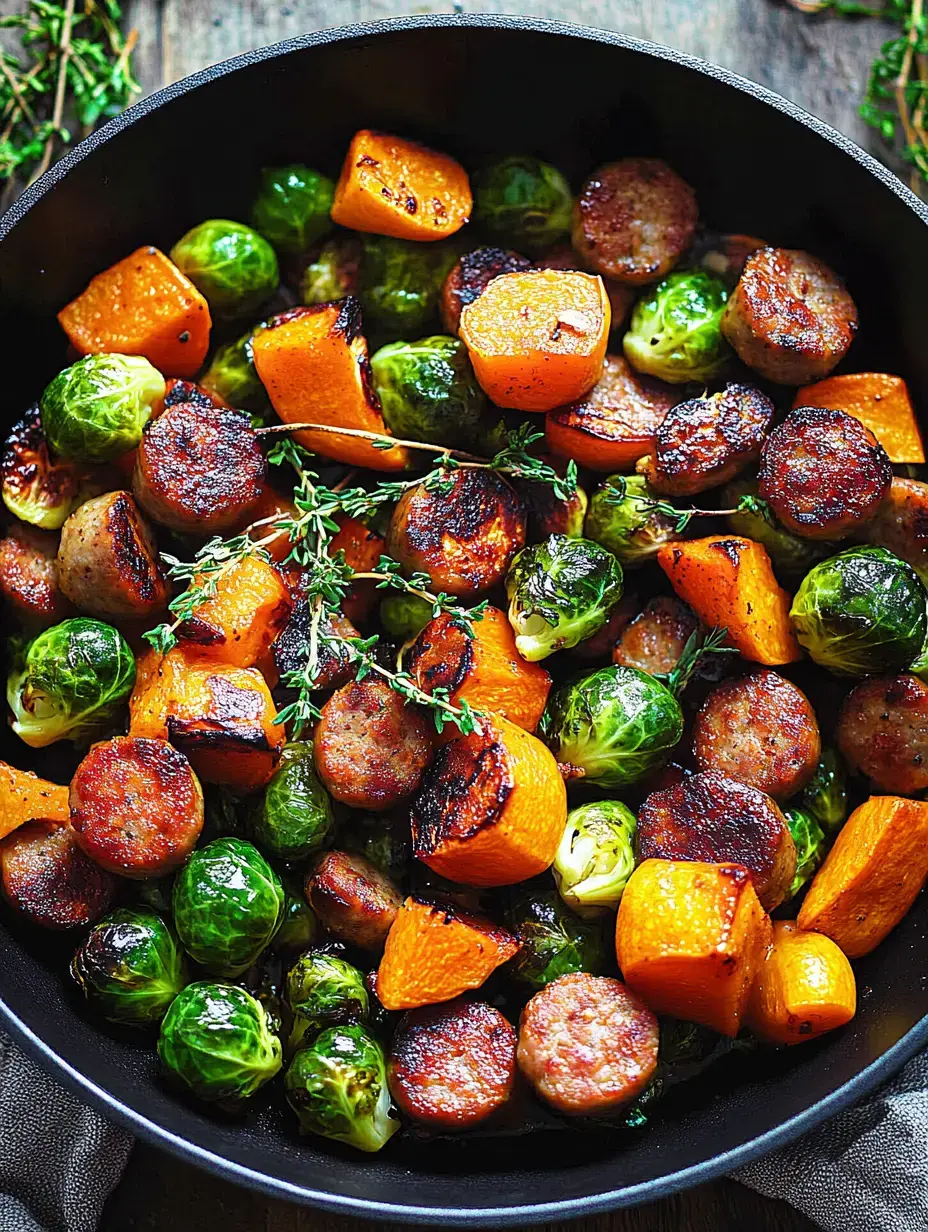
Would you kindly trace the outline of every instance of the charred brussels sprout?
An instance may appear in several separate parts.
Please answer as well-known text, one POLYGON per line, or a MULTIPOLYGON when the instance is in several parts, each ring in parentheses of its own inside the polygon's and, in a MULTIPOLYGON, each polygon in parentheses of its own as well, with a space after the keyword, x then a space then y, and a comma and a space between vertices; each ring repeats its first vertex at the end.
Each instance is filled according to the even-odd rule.
POLYGON ((40 399, 41 426, 49 446, 55 454, 82 462, 97 463, 114 459, 139 445, 145 424, 164 398, 166 386, 162 375, 144 357, 113 354, 95 354, 86 356, 61 372, 47 386, 40 399))
POLYGON ((302 1131, 346 1143, 365 1152, 378 1152, 401 1126, 392 1116, 384 1055, 380 1046, 363 1026, 351 1025, 330 1028, 322 1032, 311 1045, 297 1052, 285 1074, 286 1098, 297 1116, 302 1131))
POLYGON ((390 336, 415 336, 436 317, 440 290, 445 277, 458 258, 457 245, 444 243, 420 243, 376 235, 363 235, 361 241, 360 296, 366 324, 390 336))
POLYGON ((210 364, 200 381, 205 388, 236 409, 242 409, 258 415, 264 415, 270 410, 270 400, 253 364, 253 338, 266 326, 262 323, 250 329, 236 340, 219 348, 212 357, 210 364))
POLYGON ((333 228, 330 213, 334 198, 335 185, 329 178, 303 165, 292 165, 261 169, 260 188, 251 209, 252 222, 257 231, 281 253, 300 256, 333 228))
POLYGON ((627 666, 610 666, 561 687, 550 700, 542 718, 540 731, 560 762, 569 766, 575 775, 603 787, 618 788, 637 781, 661 765, 682 736, 684 723, 681 708, 673 694, 653 676, 627 666))
POLYGON ((552 165, 530 156, 512 156, 491 165, 474 178, 474 222, 495 239, 524 252, 538 252, 565 236, 570 229, 573 198, 569 184, 560 171, 552 165))
POLYGON ((473 372, 466 347, 459 338, 437 335, 411 343, 399 341, 380 348, 371 359, 374 386, 381 402, 385 423, 396 437, 462 448, 474 446, 486 400, 473 372))
POLYGON ((415 638, 432 618, 433 604, 415 595, 407 594, 389 595, 381 601, 379 610, 381 625, 390 637, 405 643, 415 638))
POLYGON ((93 1008, 109 1021, 140 1025, 160 1021, 187 981, 184 962, 172 932, 162 918, 153 911, 139 908, 120 908, 94 925, 74 955, 71 966, 72 976, 93 1008))
MULTIPOLYGON (((727 516, 727 521, 730 528, 735 534, 761 543, 766 549, 776 572, 786 578, 800 578, 829 551, 828 545, 794 535, 778 523, 774 524, 769 521, 759 512, 754 512, 746 509, 727 516)), ((725 507, 736 508, 744 496, 758 497, 757 480, 742 477, 728 484, 724 490, 721 502, 725 507)))
POLYGON ((135 660, 125 639, 114 627, 92 619, 79 617, 65 621, 40 633, 17 652, 7 683, 7 700, 13 715, 12 729, 25 743, 36 749, 64 739, 84 744, 107 729, 132 690, 136 674, 135 660))
POLYGON ((612 606, 621 598, 623 587, 622 567, 613 554, 591 540, 551 534, 545 541, 523 548, 516 556, 506 578, 506 590, 509 601, 508 617, 516 635, 516 646, 521 656, 529 661, 538 661, 560 649, 571 648, 603 627, 612 606))
POLYGON ((210 219, 192 228, 172 248, 170 255, 175 264, 197 287, 206 299, 215 318, 228 320, 253 312, 276 291, 279 279, 277 256, 268 241, 251 228, 243 224, 223 219, 210 219))
POLYGON ((285 996, 291 1009, 293 1022, 288 1047, 291 1052, 300 1047, 321 1030, 332 1025, 368 1021, 370 1001, 362 972, 342 958, 319 951, 308 951, 298 959, 287 974, 285 996))
POLYGON ((306 306, 336 301, 357 293, 359 282, 361 247, 358 237, 354 235, 337 235, 326 241, 312 261, 305 268, 300 284, 300 301, 306 306))
POLYGON ((660 547, 681 538, 670 519, 653 508, 655 498, 642 475, 608 477, 591 498, 584 525, 585 536, 606 547, 626 568, 642 565, 653 559, 660 547))
POLYGON ((536 990, 565 974, 580 972, 600 974, 606 970, 607 960, 603 937, 598 927, 580 920, 568 910, 555 891, 531 886, 516 891, 507 911, 507 923, 523 945, 511 965, 512 973, 518 981, 536 990))
POLYGON ((672 383, 710 380, 719 373, 725 362, 727 349, 719 325, 729 295, 723 282, 702 270, 672 272, 640 299, 634 308, 629 327, 623 339, 623 350, 628 361, 637 370, 672 383))
POLYGON ((789 809, 784 815, 797 852, 797 861, 796 872, 787 895, 788 899, 794 897, 812 878, 824 860, 828 844, 827 837, 815 817, 810 813, 802 809, 789 809))
POLYGON ((197 981, 183 989, 174 1000, 162 1022, 158 1045, 159 1058, 167 1073, 202 1100, 233 1107, 251 1096, 277 1074, 281 1066, 281 1047, 279 1039, 272 1032, 266 1012, 261 1003, 239 986, 197 981))
POLYGON ((283 917, 286 896, 279 878, 258 850, 251 843, 232 837, 218 839, 195 851, 176 877, 173 894, 174 922, 181 942, 191 957, 217 975, 232 978, 246 970, 273 939, 283 917))
POLYGON ((823 749, 817 766, 812 778, 801 794, 800 803, 802 810, 812 815, 827 832, 834 834, 841 828, 848 814, 847 772, 843 759, 836 748, 825 745, 823 749))
POLYGON ((579 915, 592 917, 617 910, 625 885, 635 866, 634 844, 637 822, 631 810, 619 801, 606 800, 581 806, 568 813, 565 831, 557 852, 552 870, 560 895, 567 905, 579 915))
POLYGON ((332 801, 316 775, 312 744, 297 741, 285 747, 278 767, 252 811, 250 818, 250 836, 257 845, 272 856, 287 861, 301 861, 327 844, 333 825, 332 801))
POLYGON ((103 473, 97 474, 83 464, 65 460, 53 461, 41 425, 39 407, 36 403, 27 414, 13 426, 3 446, 2 464, 2 500, 7 509, 22 522, 48 530, 58 530, 73 510, 86 500, 105 491, 108 485, 103 473))
POLYGON ((795 596, 790 613, 797 638, 815 662, 838 675, 855 676, 899 671, 909 665, 922 649, 928 627, 927 592, 914 569, 889 551, 876 547, 851 548, 816 565, 804 578, 795 596))

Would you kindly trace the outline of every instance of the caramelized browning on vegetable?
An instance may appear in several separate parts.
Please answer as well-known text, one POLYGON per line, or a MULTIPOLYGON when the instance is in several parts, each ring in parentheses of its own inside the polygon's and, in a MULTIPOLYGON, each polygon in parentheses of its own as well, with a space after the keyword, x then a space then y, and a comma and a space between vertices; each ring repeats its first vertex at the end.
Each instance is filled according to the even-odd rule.
POLYGON ((853 769, 869 777, 874 788, 893 793, 913 795, 928 788, 928 685, 916 676, 904 674, 896 676, 870 678, 858 685, 845 699, 838 724, 837 737, 840 750, 853 769))
POLYGON ((79 846, 75 832, 68 824, 51 828, 43 824, 29 823, 19 828, 0 844, 0 874, 4 895, 12 907, 34 924, 53 930, 63 930, 85 926, 97 919, 107 910, 115 894, 116 882, 112 875, 86 856, 79 846))
POLYGON ((401 896, 387 876, 361 855, 331 850, 321 857, 307 876, 304 887, 308 902, 329 933, 337 939, 366 950, 381 951, 402 902, 401 896))
POLYGON ((666 675, 676 667, 688 639, 698 628, 698 622, 690 609, 672 596, 659 596, 651 601, 622 631, 612 651, 612 661, 617 664, 633 667, 652 675, 666 675))
MULTIPOLYGON (((345 563, 356 573, 374 571, 386 546, 384 538, 363 521, 346 515, 337 515, 338 529, 329 542, 329 555, 334 556, 339 552, 343 552, 345 563)), ((341 607, 346 618, 355 624, 362 625, 369 616, 380 596, 373 579, 353 582, 341 607)))
POLYGON ((40 778, 32 772, 18 769, 0 760, 0 839, 18 827, 30 821, 42 821, 52 825, 66 825, 69 819, 68 788, 40 778))
POLYGON ((798 1044, 844 1025, 853 1018, 856 1011, 856 981, 848 959, 831 939, 819 933, 801 931, 792 921, 778 920, 773 922, 773 942, 752 988, 745 1021, 752 1032, 767 1042, 784 1045, 798 1044))
POLYGON ((199 606, 194 615, 178 628, 178 638, 199 648, 206 658, 244 668, 251 667, 262 661, 285 626, 291 611, 291 600, 285 584, 273 566, 256 556, 246 556, 216 580, 214 596, 199 606))
POLYGON ((457 335, 463 309, 481 295, 491 280, 506 273, 519 272, 532 268, 531 261, 511 250, 489 246, 485 246, 464 254, 454 266, 443 283, 440 304, 440 315, 443 328, 448 334, 457 335))
POLYGON ((59 536, 13 520, 0 543, 0 595, 13 614, 29 627, 46 627, 73 615, 73 607, 60 589, 57 558, 59 536))

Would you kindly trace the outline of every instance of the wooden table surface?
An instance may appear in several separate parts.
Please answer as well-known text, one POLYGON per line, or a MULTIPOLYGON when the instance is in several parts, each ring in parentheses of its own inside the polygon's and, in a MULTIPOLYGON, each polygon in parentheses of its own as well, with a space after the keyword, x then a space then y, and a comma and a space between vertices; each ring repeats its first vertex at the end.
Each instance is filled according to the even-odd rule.
MULTIPOLYGON (((871 60, 888 31, 879 21, 806 16, 772 0, 462 0, 465 11, 520 12, 575 21, 665 43, 728 67, 785 95, 844 132, 879 156, 883 152, 878 139, 858 118, 857 108, 871 60)), ((451 0, 170 0, 128 0, 126 23, 139 29, 136 69, 146 92, 236 53, 323 27, 400 14, 451 10, 451 0)), ((142 1145, 135 1148, 123 1181, 111 1199, 103 1219, 103 1232, 199 1232, 204 1226, 230 1232, 357 1232, 385 1226, 304 1210, 238 1189, 142 1145)), ((784 1204, 767 1200, 730 1181, 721 1181, 637 1210, 553 1226, 577 1232, 772 1232, 808 1232, 816 1227, 784 1204)))

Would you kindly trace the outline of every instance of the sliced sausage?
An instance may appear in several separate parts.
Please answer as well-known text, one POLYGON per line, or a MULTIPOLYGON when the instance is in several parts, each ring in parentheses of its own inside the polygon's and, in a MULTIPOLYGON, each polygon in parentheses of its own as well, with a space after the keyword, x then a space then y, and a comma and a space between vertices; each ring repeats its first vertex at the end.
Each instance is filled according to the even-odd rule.
POLYGON ((572 244, 589 268, 624 282, 637 285, 655 280, 669 272, 689 246, 695 233, 698 211, 695 193, 670 167, 659 159, 632 157, 602 166, 586 181, 575 204, 572 229, 572 244))
POLYGON ((435 589, 461 596, 482 592, 502 581, 516 552, 526 543, 526 518, 523 504, 512 487, 495 472, 479 469, 459 469, 448 474, 447 485, 429 491, 423 484, 408 490, 398 502, 392 517, 386 543, 388 552, 409 572, 427 572, 435 589))
POLYGON ((0 844, 0 871, 4 894, 11 905, 33 923, 49 929, 61 930, 88 925, 102 916, 109 906, 115 893, 116 883, 113 876, 90 859, 80 848, 74 831, 69 825, 51 828, 39 823, 28 823, 15 831, 0 844))
POLYGON ((837 732, 838 744, 844 756, 854 769, 868 776, 877 789, 894 794, 912 795, 928 788, 928 685, 916 676, 905 674, 899 676, 871 678, 862 682, 846 698, 840 716, 837 732))
POLYGON ((725 483, 757 457, 774 415, 774 403, 765 395, 750 385, 729 383, 723 391, 677 404, 670 410, 657 429, 652 452, 642 470, 653 489, 661 494, 681 496, 695 494, 725 483))
POLYGON ((653 857, 671 860, 740 864, 750 872, 754 888, 765 910, 771 911, 785 899, 796 870, 796 850, 785 819, 774 801, 762 791, 714 772, 702 772, 686 777, 676 785, 649 795, 639 809, 637 849, 640 862, 653 857))
POLYGON ((143 618, 165 608, 169 597, 168 585, 151 529, 141 515, 131 494, 118 490, 87 501, 71 514, 62 527, 58 558, 59 581, 63 593, 81 611, 102 618, 143 618))
POLYGON ((440 1005, 424 1007, 407 1013, 400 1022, 392 1041, 387 1067, 390 1092, 400 1110, 415 1121, 436 1131, 466 1130, 487 1120, 510 1099, 516 1070, 516 1031, 501 1013, 486 1003, 457 1000, 440 1005))
POLYGON ((520 1017, 517 1059, 521 1071, 545 1101, 563 1115, 606 1115, 638 1095, 649 1082, 657 1063, 659 1032, 657 1019, 647 1006, 618 979, 573 972, 554 980, 529 1000, 520 1017))
POLYGON ((868 543, 886 548, 914 567, 924 581, 928 582, 928 484, 905 478, 894 477, 888 494, 874 517, 867 523, 862 532, 868 543))
POLYGON ((401 896, 388 877, 361 855, 339 851, 329 851, 320 858, 305 880, 304 889, 308 902, 329 933, 340 940, 367 950, 380 951, 402 902, 401 896))
POLYGON ((478 298, 492 279, 507 273, 519 272, 532 268, 532 262, 514 251, 491 246, 485 246, 464 254, 450 271, 443 283, 440 300, 440 313, 442 325, 448 334, 457 335, 461 314, 464 307, 478 298))
POLYGON ((13 521, 4 539, 0 539, 0 595, 13 613, 28 626, 44 627, 58 622, 73 614, 73 607, 60 589, 57 563, 58 535, 13 521))
POLYGON ((806 252, 769 247, 751 253, 724 311, 721 325, 722 331, 743 362, 769 380, 790 385, 802 385, 826 376, 847 352, 857 328, 857 308, 841 280, 828 266, 806 252))
POLYGON ((378 811, 389 808, 412 795, 416 790, 433 754, 433 741, 429 722, 420 711, 406 704, 402 697, 386 683, 374 678, 369 678, 360 683, 352 682, 335 692, 324 705, 314 735, 315 764, 324 785, 335 798, 350 806, 378 811))
POLYGON ((892 465, 873 433, 856 419, 842 411, 809 407, 795 409, 773 430, 762 447, 758 483, 759 495, 770 504, 778 519, 789 531, 808 538, 832 540, 844 538, 875 515, 891 489, 892 465))
POLYGON ((77 768, 70 787, 71 821, 79 843, 88 856, 106 869, 127 877, 142 879, 161 876, 178 867, 192 851, 201 832, 205 815, 201 787, 185 756, 163 740, 133 737, 119 737, 93 745, 77 768))
POLYGON ((659 596, 652 600, 624 629, 616 642, 612 655, 613 663, 636 668, 651 675, 662 675, 670 672, 677 666, 687 641, 698 627, 698 621, 689 607, 673 596, 659 596))
POLYGON ((812 777, 821 755, 821 739, 817 719, 805 694, 791 682, 773 671, 761 670, 744 677, 724 682, 710 694, 697 715, 694 727, 694 756, 700 771, 714 771, 760 790, 781 802, 802 789, 812 777))
POLYGON ((164 409, 183 403, 204 407, 227 407, 227 403, 201 385, 189 380, 177 378, 171 378, 166 381, 166 390, 164 400, 164 409))
POLYGON ((240 411, 181 402, 147 424, 139 447, 133 477, 133 491, 140 506, 156 521, 174 530, 208 535, 235 528, 260 499, 266 476, 266 463, 248 415, 240 411))
POLYGON ((758 250, 769 246, 764 241, 752 236, 740 234, 722 234, 705 232, 698 236, 688 257, 687 263, 698 265, 724 282, 732 290, 742 275, 747 258, 758 250))

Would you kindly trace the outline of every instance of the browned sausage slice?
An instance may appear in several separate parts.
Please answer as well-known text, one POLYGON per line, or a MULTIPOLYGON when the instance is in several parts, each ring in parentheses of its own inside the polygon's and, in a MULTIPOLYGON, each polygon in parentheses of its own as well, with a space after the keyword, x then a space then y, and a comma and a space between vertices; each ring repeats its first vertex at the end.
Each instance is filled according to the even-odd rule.
POLYGON ((51 828, 39 823, 28 823, 15 831, 0 844, 0 870, 4 894, 11 905, 33 923, 50 929, 61 930, 87 925, 101 916, 108 908, 115 892, 116 883, 113 876, 90 859, 80 848, 74 831, 69 825, 51 828))
POLYGON ((876 788, 886 792, 912 795, 928 788, 928 685, 913 675, 905 674, 893 677, 882 677, 865 680, 848 695, 842 708, 837 731, 838 742, 842 753, 853 768, 869 777, 876 788))
POLYGON ((595 1116, 609 1113, 641 1093, 656 1068, 659 1037, 658 1021, 645 1004, 618 979, 573 972, 549 983, 529 1001, 521 1014, 517 1055, 519 1067, 541 1097, 561 1114, 595 1116))
POLYGON ((772 798, 757 789, 714 772, 701 772, 685 778, 675 786, 649 795, 639 810, 637 845, 639 861, 655 858, 683 861, 740 864, 749 871, 760 902, 768 912, 784 901, 796 870, 796 850, 785 819, 772 798))
POLYGON ((164 400, 164 409, 183 403, 204 407, 225 407, 227 404, 203 386, 193 381, 177 378, 171 378, 166 381, 166 390, 164 400))
POLYGON ((799 408, 791 412, 763 443, 757 489, 787 529, 807 538, 833 540, 843 538, 874 516, 891 489, 892 465, 873 433, 856 419, 842 411, 819 408, 799 408))
POLYGON ((450 334, 457 335, 463 308, 478 298, 493 278, 509 273, 522 271, 532 268, 532 262, 514 251, 491 246, 484 246, 463 255, 448 274, 442 288, 440 302, 440 315, 443 328, 450 334))
POLYGON ((574 247, 587 265, 597 272, 635 285, 652 281, 668 273, 691 243, 699 214, 693 189, 661 160, 653 158, 627 158, 601 167, 586 181, 574 206, 572 241, 574 247))
POLYGON ((367 679, 360 683, 351 682, 332 695, 322 709, 322 716, 313 734, 316 766, 324 785, 335 798, 350 806, 378 811, 391 807, 414 793, 432 756, 433 740, 428 720, 385 683, 375 679, 367 679))
POLYGON ((6 535, 0 542, 0 595, 15 615, 27 625, 41 627, 56 623, 73 614, 73 608, 60 589, 57 563, 58 535, 13 521, 6 535))
POLYGON ((889 492, 876 514, 862 531, 868 543, 886 548, 914 567, 928 585, 928 484, 907 478, 893 477, 889 492))
POLYGON ((692 495, 720 485, 733 477, 758 455, 774 414, 774 403, 754 387, 730 382, 723 391, 677 404, 667 414, 657 429, 652 452, 642 469, 654 491, 668 495, 692 495))
POLYGON ((769 380, 790 385, 802 385, 826 376, 847 352, 857 328, 857 307, 841 281, 827 265, 803 251, 766 247, 749 255, 740 279, 728 301, 722 319, 722 331, 743 362, 769 380))
POLYGON ((367 950, 382 951, 385 940, 402 902, 401 896, 388 877, 361 855, 339 851, 330 851, 321 857, 305 880, 304 890, 310 905, 329 933, 340 940, 367 950))
POLYGON ((659 596, 651 601, 623 630, 613 650, 612 661, 618 664, 633 667, 652 675, 668 674, 676 667, 688 639, 699 625, 690 608, 673 596, 659 596))
POLYGON ((510 1099, 516 1068, 516 1031, 498 1010, 485 1003, 457 1000, 436 1006, 429 1006, 406 1013, 395 1032, 388 1061, 388 1077, 391 1095, 401 1111, 414 1120, 437 1131, 464 1130, 487 1120, 510 1099))
POLYGON ((763 670, 741 678, 724 682, 711 693, 698 713, 694 727, 694 755, 700 771, 714 771, 760 790, 780 801, 786 800, 804 787, 815 771, 821 752, 821 740, 817 719, 805 694, 791 682, 773 671, 763 670))
POLYGON ((163 740, 132 737, 119 737, 93 745, 77 768, 70 789, 71 821, 84 852, 104 868, 132 879, 162 876, 180 865, 193 849, 203 827, 204 813, 202 789, 185 756, 163 740))

